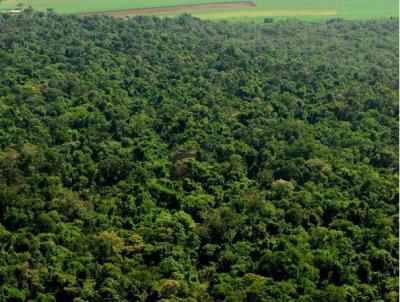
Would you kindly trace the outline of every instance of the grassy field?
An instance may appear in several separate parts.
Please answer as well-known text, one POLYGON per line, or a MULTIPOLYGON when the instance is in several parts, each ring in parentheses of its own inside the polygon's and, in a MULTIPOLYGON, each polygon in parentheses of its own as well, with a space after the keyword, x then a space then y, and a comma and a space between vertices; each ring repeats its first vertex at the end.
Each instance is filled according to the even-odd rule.
POLYGON ((208 19, 215 19, 228 18, 234 20, 250 20, 248 21, 262 20, 266 17, 273 17, 277 19, 292 17, 309 20, 321 20, 336 17, 355 20, 358 19, 365 19, 389 17, 399 17, 399 5, 397 0, 334 0, 330 1, 322 0, 255 0, 257 7, 253 9, 240 10, 214 11, 196 12, 191 15, 201 18, 208 19))
MULTIPOLYGON (((159 7, 180 5, 193 4, 226 2, 228 0, 111 0, 113 1, 107 0, 20 0, 19 2, 29 6, 29 5, 38 10, 42 10, 43 11, 49 8, 53 8, 57 12, 67 14, 81 13, 86 12, 105 11, 129 9, 152 7, 159 7)), ((6 5, 11 2, 18 3, 18 1, 12 0, 5 0, 0 5, 6 5)))
MULTIPOLYGON (((334 17, 339 17, 347 19, 363 19, 389 17, 398 17, 399 13, 398 0, 333 0, 329 1, 325 0, 253 0, 257 6, 253 8, 233 9, 214 9, 201 11, 188 8, 188 12, 195 16, 206 19, 221 19, 225 18, 233 20, 246 20, 253 21, 262 20, 266 17, 282 18, 293 17, 301 19, 313 20, 326 19, 334 17)), ((59 13, 68 14, 131 9, 197 4, 214 3, 221 3, 227 0, 114 0, 112 1, 106 0, 6 0, 0 3, 0 10, 11 9, 15 7, 19 2, 27 6, 31 6, 35 9, 44 11, 50 7, 59 13)), ((173 16, 181 13, 181 9, 175 13, 171 12, 158 14, 165 16, 173 16)))

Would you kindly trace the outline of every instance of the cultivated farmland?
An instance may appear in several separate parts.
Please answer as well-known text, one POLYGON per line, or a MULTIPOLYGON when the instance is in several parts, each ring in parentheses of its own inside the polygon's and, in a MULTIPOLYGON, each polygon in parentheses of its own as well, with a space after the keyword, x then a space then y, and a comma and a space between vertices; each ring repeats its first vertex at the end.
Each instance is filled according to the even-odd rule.
POLYGON ((98 15, 98 14, 110 16, 120 17, 142 15, 155 15, 172 13, 173 14, 189 12, 207 11, 211 11, 216 10, 223 12, 227 10, 237 10, 241 11, 243 9, 256 7, 255 3, 250 1, 240 1, 236 2, 226 2, 216 3, 194 4, 167 6, 156 7, 140 8, 132 9, 116 10, 96 12, 83 13, 79 15, 98 15))
POLYGON ((223 0, 130 0, 116 0, 112 1, 104 0, 4 0, 0 5, 0 11, 5 11, 21 7, 32 7, 37 10, 44 11, 52 9, 56 12, 64 14, 79 14, 88 15, 98 13, 121 17, 137 15, 146 15, 153 14, 163 16, 175 16, 184 12, 203 19, 220 19, 260 21, 266 17, 283 18, 293 17, 301 19, 316 20, 338 17, 348 19, 366 19, 398 16, 398 0, 337 0, 333 1, 319 0, 255 0, 250 2, 244 1, 227 2, 223 0))

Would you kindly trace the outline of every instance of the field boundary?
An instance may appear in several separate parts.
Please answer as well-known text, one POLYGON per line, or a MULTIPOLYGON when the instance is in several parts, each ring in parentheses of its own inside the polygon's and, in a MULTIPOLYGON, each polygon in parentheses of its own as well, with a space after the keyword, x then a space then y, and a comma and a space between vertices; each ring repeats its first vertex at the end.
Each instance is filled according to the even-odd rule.
POLYGON ((209 12, 203 13, 205 12, 194 13, 193 16, 202 18, 207 19, 235 18, 256 17, 286 17, 309 16, 334 16, 338 14, 338 9, 333 8, 329 9, 321 9, 313 8, 311 9, 263 9, 240 11, 230 10, 222 12, 215 11, 209 12))
POLYGON ((134 9, 116 10, 106 11, 88 12, 78 13, 79 16, 83 16, 104 15, 109 16, 122 17, 140 15, 170 14, 179 13, 204 11, 220 9, 234 9, 255 8, 256 6, 255 2, 251 1, 238 1, 236 2, 219 2, 199 4, 176 5, 172 6, 158 7, 138 8, 134 9))

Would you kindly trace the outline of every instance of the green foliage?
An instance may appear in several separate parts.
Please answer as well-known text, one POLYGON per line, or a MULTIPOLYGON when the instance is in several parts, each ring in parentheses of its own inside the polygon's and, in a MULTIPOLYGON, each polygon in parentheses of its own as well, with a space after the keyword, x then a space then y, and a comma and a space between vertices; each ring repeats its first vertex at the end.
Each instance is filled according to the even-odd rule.
POLYGON ((177 19, 142 17, 120 20, 103 17, 81 18, 27 10, 17 16, 0 15, 0 222, 0 301, 94 301, 396 301, 398 280, 398 149, 398 81, 398 21, 391 19, 377 21, 351 22, 338 19, 317 23, 307 23, 291 20, 256 25, 206 22, 185 15, 177 19))

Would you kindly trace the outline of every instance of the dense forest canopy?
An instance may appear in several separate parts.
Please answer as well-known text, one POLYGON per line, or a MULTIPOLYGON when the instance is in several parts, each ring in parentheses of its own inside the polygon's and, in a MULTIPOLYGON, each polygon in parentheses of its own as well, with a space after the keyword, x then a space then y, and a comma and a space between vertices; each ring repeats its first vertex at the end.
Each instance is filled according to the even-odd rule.
POLYGON ((0 15, 0 301, 194 301, 397 301, 398 250, 397 127, 398 105, 398 21, 394 19, 354 22, 337 19, 316 23, 289 20, 265 24, 238 24, 202 21, 186 15, 176 18, 138 17, 125 20, 102 17, 83 18, 27 11, 17 16, 0 15))

